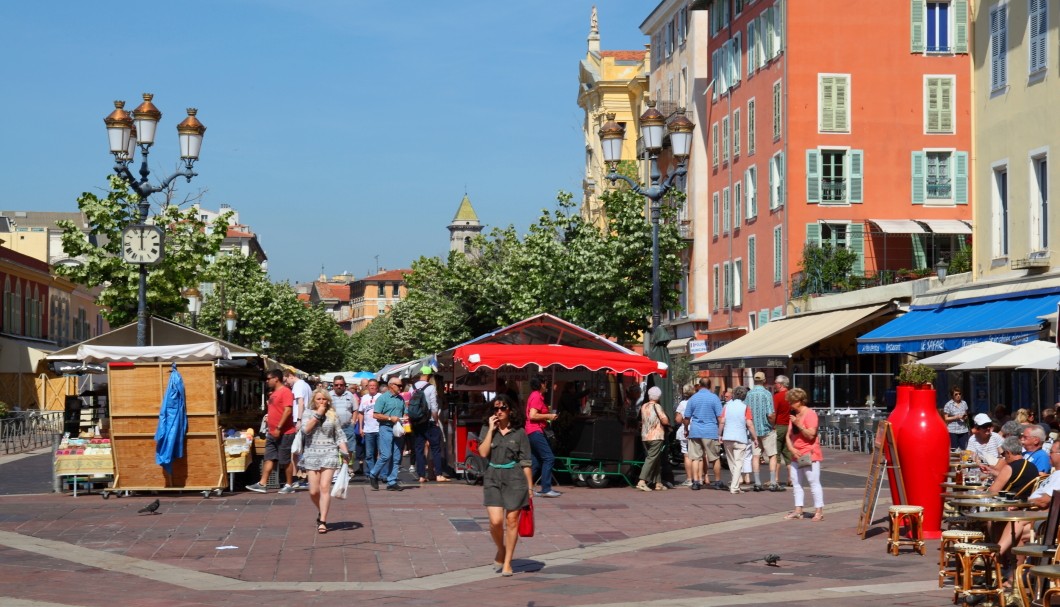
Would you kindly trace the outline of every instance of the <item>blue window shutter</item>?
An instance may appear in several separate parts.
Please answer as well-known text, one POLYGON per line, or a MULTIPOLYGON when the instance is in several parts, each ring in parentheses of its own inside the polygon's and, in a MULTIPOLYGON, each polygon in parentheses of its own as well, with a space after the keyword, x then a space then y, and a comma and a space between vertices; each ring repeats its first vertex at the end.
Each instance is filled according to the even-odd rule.
POLYGON ((968 204, 968 152, 956 152, 954 156, 954 202, 957 204, 968 204))
POLYGON ((820 191, 820 152, 815 149, 806 149, 806 176, 807 202, 812 203, 819 203, 821 198, 820 191))
POLYGON ((859 276, 864 276, 865 272, 864 245, 864 224, 859 222, 850 223, 848 234, 848 246, 851 251, 857 254, 857 260, 853 268, 854 272, 859 276))
POLYGON ((925 170, 926 156, 925 152, 915 151, 912 153, 911 200, 912 204, 924 204, 926 196, 925 187, 925 170))
POLYGON ((924 12, 925 8, 924 4, 924 0, 911 0, 911 53, 923 53, 925 49, 924 34, 924 12))
POLYGON ((846 156, 848 163, 849 186, 848 201, 852 203, 863 203, 863 150, 850 150, 846 156))
POLYGON ((951 7, 954 19, 954 28, 955 32, 954 39, 954 53, 968 53, 968 4, 967 0, 953 0, 951 7))
POLYGON ((806 224, 806 244, 820 246, 820 241, 821 227, 819 223, 815 222, 806 224))

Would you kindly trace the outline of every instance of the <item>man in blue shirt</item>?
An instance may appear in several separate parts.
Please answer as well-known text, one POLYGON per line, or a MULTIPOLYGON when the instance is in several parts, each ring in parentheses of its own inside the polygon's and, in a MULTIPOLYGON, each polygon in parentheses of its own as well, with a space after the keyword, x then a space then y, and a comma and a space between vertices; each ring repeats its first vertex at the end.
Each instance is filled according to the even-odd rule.
POLYGON ((720 448, 718 429, 718 419, 722 411, 720 399, 711 391, 711 380, 702 377, 699 381, 699 389, 688 401, 684 415, 688 439, 688 454, 691 461, 692 483, 691 489, 699 491, 706 482, 709 488, 726 489, 721 481, 720 448), (713 466, 716 482, 711 486, 705 463, 713 466))
POLYGON ((774 430, 775 414, 773 396, 764 386, 766 379, 765 373, 758 371, 753 376, 754 386, 750 389, 744 402, 753 413, 753 423, 757 440, 753 446, 752 469, 754 480, 753 490, 757 492, 764 490, 760 477, 760 456, 765 455, 769 466, 770 478, 769 491, 783 491, 777 482, 777 436, 774 430))
POLYGON ((379 434, 378 438, 379 458, 372 467, 369 473, 369 481, 373 490, 378 490, 380 476, 386 472, 387 491, 400 491, 404 489, 398 482, 398 475, 402 453, 402 441, 393 436, 393 429, 396 424, 402 424, 405 407, 404 399, 400 396, 401 380, 396 377, 391 377, 388 381, 389 392, 379 397, 375 404, 373 416, 379 423, 379 434))
POLYGON ((1051 471, 1051 464, 1049 455, 1041 449, 1045 439, 1045 434, 1043 429, 1037 424, 1025 424, 1020 435, 1020 441, 1024 450, 1023 457, 1035 465, 1041 475, 1048 475, 1051 471))

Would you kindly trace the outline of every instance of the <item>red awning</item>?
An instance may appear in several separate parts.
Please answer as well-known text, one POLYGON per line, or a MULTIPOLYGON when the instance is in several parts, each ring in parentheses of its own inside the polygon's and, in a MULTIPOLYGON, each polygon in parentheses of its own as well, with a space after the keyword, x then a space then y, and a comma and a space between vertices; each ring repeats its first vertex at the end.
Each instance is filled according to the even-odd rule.
POLYGON ((617 372, 632 372, 642 375, 657 373, 665 378, 667 371, 667 365, 644 356, 613 351, 607 351, 559 345, 519 345, 491 343, 487 344, 459 346, 454 353, 454 358, 470 371, 474 371, 481 367, 492 369, 497 369, 506 365, 521 368, 534 364, 543 367, 558 365, 568 369, 583 367, 593 371, 606 370, 617 372))

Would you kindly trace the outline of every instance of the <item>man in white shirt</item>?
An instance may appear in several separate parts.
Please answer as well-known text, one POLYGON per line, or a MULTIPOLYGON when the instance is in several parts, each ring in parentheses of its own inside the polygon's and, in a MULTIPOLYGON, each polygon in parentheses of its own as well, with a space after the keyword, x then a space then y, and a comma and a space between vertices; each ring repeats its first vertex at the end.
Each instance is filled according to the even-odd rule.
POLYGON ((366 473, 374 465, 378 451, 378 444, 379 422, 373 415, 376 401, 379 396, 379 382, 375 379, 370 379, 367 385, 367 392, 361 397, 358 410, 358 420, 360 424, 360 432, 364 443, 365 455, 363 466, 366 473))
POLYGON ((993 433, 993 423, 990 417, 984 413, 979 413, 973 419, 973 425, 971 429, 971 435, 968 440, 966 450, 971 451, 978 461, 990 467, 994 467, 998 462, 1001 445, 1003 440, 1000 435, 993 433))
MULTIPOLYGON (((302 412, 311 404, 312 396, 312 389, 309 384, 300 378, 293 372, 289 370, 284 370, 284 382, 292 391, 294 398, 294 404, 292 412, 295 425, 300 429, 301 425, 302 412)), ((303 469, 299 465, 299 457, 292 453, 292 463, 295 467, 296 474, 299 478, 294 484, 295 489, 308 489, 308 481, 303 469)))
POLYGON ((332 381, 332 388, 330 392, 333 407, 339 420, 341 427, 346 436, 348 449, 352 453, 356 452, 356 445, 354 429, 354 423, 359 404, 359 400, 355 394, 347 390, 347 384, 343 376, 336 376, 332 381))

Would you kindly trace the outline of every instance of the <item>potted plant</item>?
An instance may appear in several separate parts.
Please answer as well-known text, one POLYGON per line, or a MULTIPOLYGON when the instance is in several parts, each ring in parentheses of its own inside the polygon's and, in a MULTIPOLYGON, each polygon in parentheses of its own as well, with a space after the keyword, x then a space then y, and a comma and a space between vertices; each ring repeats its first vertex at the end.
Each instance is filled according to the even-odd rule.
POLYGON ((921 389, 930 387, 937 375, 936 371, 932 368, 916 362, 910 362, 902 365, 898 375, 898 380, 900 384, 911 385, 921 389))

